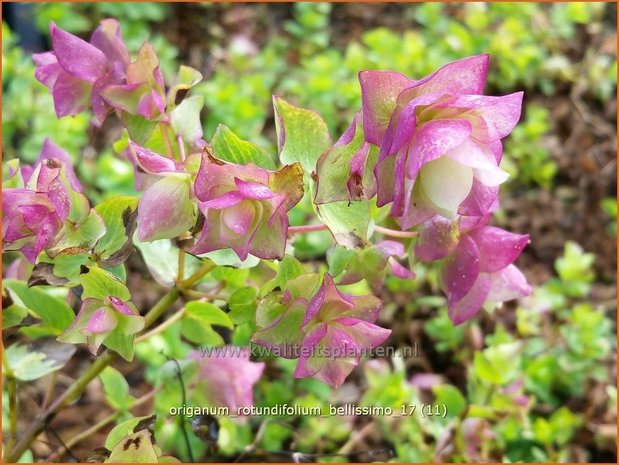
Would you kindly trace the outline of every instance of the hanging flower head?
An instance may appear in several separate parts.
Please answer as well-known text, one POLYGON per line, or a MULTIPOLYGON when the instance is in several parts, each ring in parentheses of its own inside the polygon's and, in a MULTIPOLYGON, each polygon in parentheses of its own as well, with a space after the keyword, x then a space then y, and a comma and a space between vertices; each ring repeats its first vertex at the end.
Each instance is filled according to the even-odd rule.
POLYGON ((37 66, 35 77, 51 91, 57 116, 75 115, 87 108, 91 107, 100 125, 112 107, 102 98, 102 90, 108 86, 122 83, 126 78, 126 68, 130 62, 129 53, 120 35, 119 23, 112 19, 105 19, 93 33, 89 43, 59 28, 53 22, 49 25, 53 51, 32 55, 37 66))
POLYGON ((391 332, 374 324, 383 303, 375 296, 353 296, 342 293, 338 290, 329 274, 325 274, 321 284, 317 274, 305 274, 291 281, 284 292, 273 293, 263 300, 257 311, 256 322, 261 328, 253 337, 254 342, 264 346, 281 349, 281 356, 300 359, 293 375, 298 378, 314 377, 334 387, 340 386, 358 363, 364 352, 380 345, 388 338, 391 332))
POLYGON ((87 343, 91 354, 96 355, 100 347, 116 328, 125 336, 131 336, 144 329, 145 321, 132 304, 111 295, 104 300, 89 298, 84 301, 74 321, 57 340, 62 342, 75 343, 87 343))
POLYGON ((205 153, 195 184, 195 194, 200 202, 199 207, 205 218, 205 224, 201 234, 192 250, 193 253, 200 254, 231 247, 241 260, 245 260, 249 254, 265 259, 281 259, 284 254, 289 223, 287 212, 298 203, 303 194, 302 170, 299 164, 288 165, 275 172, 263 169, 252 164, 240 165, 222 162, 205 153))
POLYGON ((508 175, 498 167, 502 154, 501 139, 509 134, 519 119, 523 92, 501 97, 482 96, 487 71, 488 55, 480 55, 453 62, 419 81, 413 81, 395 72, 367 71, 360 73, 366 140, 380 146, 380 155, 375 169, 379 207, 392 202, 391 213, 403 229, 407 229, 437 215, 452 219, 458 214, 481 216, 487 212, 496 198, 499 186, 508 175))
POLYGON ((459 225, 438 218, 425 224, 415 248, 417 258, 429 261, 443 259, 442 268, 442 281, 448 300, 448 308, 450 317, 455 324, 459 324, 473 317, 486 302, 501 302, 530 295, 531 289, 524 276, 513 263, 529 241, 529 236, 511 233, 487 224, 489 217, 481 219, 462 219, 459 225))
POLYGON ((199 369, 199 376, 198 387, 211 407, 228 407, 231 414, 236 414, 240 407, 253 407, 253 386, 259 381, 266 364, 250 361, 250 350, 246 348, 226 346, 213 349, 210 353, 192 352, 189 357, 197 362, 199 369))
POLYGON ((130 141, 127 153, 129 159, 135 167, 135 181, 136 189, 144 191, 138 205, 138 240, 143 241, 153 241, 158 239, 171 238, 175 237, 191 228, 196 222, 195 206, 192 191, 192 177, 183 164, 149 150, 130 141))
POLYGON ((36 65, 35 77, 51 91, 57 116, 75 115, 84 110, 90 108, 96 117, 93 123, 101 125, 109 113, 115 109, 152 120, 167 120, 164 82, 157 55, 151 44, 147 42, 142 46, 135 61, 131 62, 129 53, 121 37, 119 23, 112 19, 105 19, 93 33, 89 43, 59 28, 53 22, 49 25, 53 51, 32 55, 36 65))
POLYGON ((29 261, 34 263, 39 253, 59 241, 59 234, 68 219, 79 220, 84 217, 74 211, 88 211, 88 201, 81 193, 83 189, 72 168, 69 155, 46 138, 38 160, 34 167, 26 166, 12 170, 8 179, 3 182, 3 186, 14 186, 9 188, 3 188, 2 202, 3 218, 3 250, 20 250, 29 261), (71 218, 72 209, 74 213, 71 218))

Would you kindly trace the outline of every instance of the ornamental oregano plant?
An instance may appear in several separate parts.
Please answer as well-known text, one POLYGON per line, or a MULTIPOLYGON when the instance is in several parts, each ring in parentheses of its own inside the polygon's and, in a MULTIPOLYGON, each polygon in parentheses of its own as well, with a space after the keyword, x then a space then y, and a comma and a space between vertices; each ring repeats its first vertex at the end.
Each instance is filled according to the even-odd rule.
MULTIPOLYGON (((21 456, 49 418, 80 396, 88 384, 119 356, 130 362, 136 345, 182 318, 182 335, 197 345, 186 363, 196 365, 196 379, 187 388, 198 391, 204 404, 230 407, 232 411, 253 403, 253 386, 263 374, 265 364, 251 361, 248 348, 201 354, 197 346, 223 346, 227 341, 212 326, 244 329, 252 343, 285 358, 297 359, 294 378, 314 377, 335 388, 341 385, 366 353, 386 342, 392 331, 379 325, 382 302, 378 296, 388 273, 402 280, 414 280, 416 263, 436 264, 452 322, 458 325, 504 301, 528 295, 532 290, 514 263, 529 240, 527 235, 515 234, 490 225, 493 213, 499 208, 499 187, 508 176, 501 168, 502 142, 520 119, 523 92, 498 97, 483 95, 489 56, 463 57, 416 81, 394 71, 360 71, 362 106, 348 128, 334 144, 320 115, 295 106, 278 97, 273 98, 278 154, 271 154, 222 125, 208 141, 199 120, 204 100, 190 91, 203 78, 197 70, 181 65, 175 80, 166 86, 154 47, 145 42, 133 62, 114 19, 103 20, 87 42, 50 24, 52 51, 34 55, 37 79, 50 89, 58 119, 91 110, 95 128, 113 117, 124 128, 112 148, 133 165, 136 196, 114 196, 93 206, 76 175, 69 155, 47 138, 34 167, 7 160, 3 172, 3 249, 22 253, 6 272, 3 300, 5 326, 33 325, 65 344, 86 345, 95 358, 81 376, 19 435, 14 427, 4 457, 12 462, 21 456), (137 247, 153 279, 168 289, 159 302, 145 309, 134 303, 124 264, 137 247), (302 263, 295 258, 295 238, 326 229, 334 242, 327 254, 328 267, 315 262, 302 263), (38 285, 68 289, 66 304, 46 307, 46 292, 33 293, 38 285), (249 269, 235 292, 227 293, 227 269, 249 269), (166 319, 164 315, 179 300, 185 301, 180 313, 166 319)), ((110 461, 127 461, 126 451, 109 441, 110 461)), ((146 429, 133 426, 114 438, 144 436, 146 429)), ((154 462, 165 456, 152 443, 146 454, 154 462)))

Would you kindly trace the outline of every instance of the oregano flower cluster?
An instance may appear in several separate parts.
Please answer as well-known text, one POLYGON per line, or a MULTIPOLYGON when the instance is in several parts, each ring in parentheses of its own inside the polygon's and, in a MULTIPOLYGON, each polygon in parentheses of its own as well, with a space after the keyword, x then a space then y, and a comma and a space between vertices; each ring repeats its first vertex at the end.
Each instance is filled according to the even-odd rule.
MULTIPOLYGON (((532 290, 514 263, 529 239, 490 225, 492 215, 499 207, 499 187, 509 176, 500 167, 503 141, 520 119, 523 92, 497 97, 483 95, 489 59, 485 54, 456 61, 417 81, 393 71, 363 71, 359 74, 362 106, 341 138, 333 144, 320 116, 275 98, 278 156, 273 156, 221 126, 209 141, 204 139, 200 118, 204 100, 189 91, 203 78, 199 72, 183 65, 166 87, 155 50, 149 43, 144 44, 133 61, 122 39, 118 22, 107 18, 87 42, 50 24, 53 51, 35 55, 36 78, 50 89, 58 118, 91 110, 95 127, 114 114, 125 130, 113 148, 133 165, 138 198, 124 199, 121 208, 108 205, 91 207, 66 153, 47 139, 33 168, 11 160, 3 186, 3 246, 6 251, 20 251, 34 266, 33 274, 49 284, 83 287, 79 314, 59 339, 66 342, 86 343, 95 355, 102 344, 130 360, 135 336, 146 326, 117 268, 130 256, 132 244, 167 241, 184 257, 224 267, 212 253, 231 250, 243 265, 276 260, 277 278, 263 287, 256 302, 254 344, 279 350, 282 357, 297 359, 294 377, 315 377, 335 387, 341 385, 364 354, 387 341, 392 330, 380 326, 381 290, 387 275, 415 280, 415 265, 437 263, 451 318, 456 325, 474 317, 483 306, 528 295, 532 290), (336 242, 328 254, 329 271, 293 259, 293 235, 328 228, 336 242), (316 218, 312 224, 290 227, 290 213, 305 197, 311 201, 316 218), (365 280, 374 295, 351 293, 341 287, 365 280), (292 262, 294 273, 280 272, 292 262)), ((265 367, 238 361, 243 377, 229 373, 230 384, 250 384, 236 399, 220 399, 225 386, 210 385, 214 404, 245 405, 252 402, 251 389, 265 367)), ((205 360, 194 354, 206 378, 211 367, 229 363, 226 358, 205 360)))

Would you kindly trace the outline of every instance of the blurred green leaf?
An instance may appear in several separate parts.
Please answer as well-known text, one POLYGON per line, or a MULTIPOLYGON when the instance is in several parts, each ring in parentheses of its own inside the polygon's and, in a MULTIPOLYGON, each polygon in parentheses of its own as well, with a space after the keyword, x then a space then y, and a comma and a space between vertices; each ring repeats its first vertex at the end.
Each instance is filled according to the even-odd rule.
POLYGON ((237 325, 243 324, 253 320, 255 313, 257 304, 256 299, 257 295, 257 291, 254 287, 239 288, 229 296, 228 303, 230 309, 229 318, 237 325))
POLYGON ((52 339, 41 339, 27 345, 16 343, 6 348, 6 354, 9 363, 17 379, 23 381, 31 381, 46 375, 63 367, 72 356, 77 348, 73 345, 60 343, 52 339))
POLYGON ((315 170, 318 158, 331 144, 328 128, 323 119, 316 112, 296 107, 280 98, 274 97, 273 102, 280 160, 285 164, 300 162, 304 169, 309 173, 315 170))
POLYGON ((42 320, 53 328, 59 334, 63 331, 73 322, 75 315, 72 309, 62 300, 58 297, 53 296, 44 291, 42 287, 35 287, 29 288, 25 282, 9 279, 3 281, 3 285, 8 288, 17 295, 24 305, 38 315, 42 320))
POLYGON ((253 143, 242 140, 237 136, 227 127, 223 125, 219 125, 211 140, 211 144, 214 150, 215 157, 231 163, 244 164, 252 163, 260 167, 271 170, 276 169, 276 165, 272 158, 259 147, 253 143))
POLYGON ((82 296, 83 300, 90 298, 104 300, 108 297, 112 296, 125 301, 130 300, 131 295, 125 284, 115 275, 99 267, 84 267, 79 278, 84 290, 82 296))
POLYGON ((99 377, 103 386, 106 400, 113 408, 121 410, 127 410, 133 399, 129 394, 129 386, 123 375, 117 370, 112 367, 108 366, 100 373, 99 377))

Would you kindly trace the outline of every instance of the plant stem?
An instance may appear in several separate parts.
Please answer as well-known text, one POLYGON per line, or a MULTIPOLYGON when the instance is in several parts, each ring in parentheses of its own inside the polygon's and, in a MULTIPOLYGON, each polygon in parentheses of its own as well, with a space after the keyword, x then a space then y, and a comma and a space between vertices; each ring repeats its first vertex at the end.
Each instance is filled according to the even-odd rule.
POLYGON ((417 237, 419 233, 415 231, 399 231, 376 225, 374 227, 375 231, 387 236, 395 237, 400 238, 412 238, 417 237))
POLYGON ((169 318, 168 318, 161 324, 152 330, 139 336, 135 341, 136 344, 141 342, 147 339, 156 334, 160 333, 169 327, 177 321, 183 316, 185 312, 185 308, 182 308, 169 318))
POLYGON ((2 360, 7 386, 7 391, 9 399, 9 438, 4 453, 4 461, 11 454, 16 442, 17 422, 17 384, 15 375, 9 361, 3 343, 2 346, 2 360))
POLYGON ((321 223, 317 224, 300 226, 292 226, 288 228, 288 235, 293 235, 293 234, 313 232, 322 231, 327 229, 327 226, 321 223))
POLYGON ((166 125, 166 123, 160 121, 159 126, 166 149, 167 154, 169 158, 175 159, 176 157, 170 141, 166 125))
POLYGON ((181 292, 190 288, 198 281, 207 274, 213 269, 217 266, 211 261, 206 261, 201 268, 197 270, 194 274, 182 282, 177 286, 181 292))
POLYGON ((218 300, 227 301, 228 297, 226 295, 210 292, 204 292, 192 290, 186 290, 184 293, 188 296, 193 298, 200 299, 218 300))
POLYGON ((178 266, 177 279, 177 284, 183 281, 184 277, 185 259, 185 253, 183 250, 179 250, 178 266))
POLYGON ((145 316, 145 324, 144 329, 146 329, 154 324, 164 312, 170 308, 180 295, 180 291, 176 288, 172 288, 157 302, 145 316))
POLYGON ((184 162, 186 158, 185 149, 184 143, 181 135, 177 135, 176 137, 176 141, 177 143, 180 156, 180 162, 184 162))
MULTIPOLYGON (((43 429, 45 424, 61 410, 74 401, 81 395, 91 381, 99 375, 104 368, 117 358, 117 354, 109 350, 98 356, 95 360, 80 377, 76 379, 68 389, 46 409, 38 415, 28 427, 14 447, 9 448, 10 440, 5 451, 4 462, 16 462, 27 449, 35 438, 43 429)), ((162 314, 172 306, 183 291, 189 288, 216 266, 209 260, 195 273, 177 286, 169 290, 151 309, 145 316, 145 329, 153 325, 162 314)), ((3 363, 5 367, 5 374, 8 382, 14 377, 12 370, 6 368, 8 360, 3 349, 3 363)), ((15 413, 15 428, 16 426, 16 409, 12 409, 15 413)))
MULTIPOLYGON (((123 411, 117 410, 86 430, 67 441, 65 445, 58 448, 49 456, 47 457, 46 462, 50 462, 58 458, 68 450, 80 442, 94 434, 101 429, 121 416, 122 412, 123 411)), ((161 389, 157 388, 152 390, 134 402, 129 408, 132 409, 143 404, 152 398, 161 389)))

